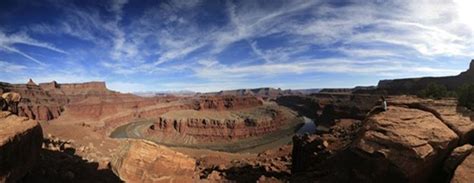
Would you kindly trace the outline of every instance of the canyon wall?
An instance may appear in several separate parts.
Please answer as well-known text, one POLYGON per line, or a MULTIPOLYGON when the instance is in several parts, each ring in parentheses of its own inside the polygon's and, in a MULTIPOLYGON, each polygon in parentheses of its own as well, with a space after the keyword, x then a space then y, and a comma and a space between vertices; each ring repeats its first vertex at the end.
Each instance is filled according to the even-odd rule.
POLYGON ((54 97, 37 85, 31 81, 27 84, 12 84, 0 82, 0 89, 4 92, 17 92, 23 97, 18 105, 19 109, 18 114, 20 116, 25 116, 31 119, 44 120, 48 120, 56 118, 62 113, 63 107, 68 101, 64 98, 54 97))
POLYGON ((31 80, 26 84, 13 84, 0 82, 0 92, 17 92, 23 97, 19 104, 19 115, 38 120, 51 120, 59 117, 66 108, 73 115, 97 117, 101 115, 114 113, 120 111, 117 106, 125 105, 130 108, 150 105, 154 105, 157 99, 150 99, 146 101, 143 98, 129 94, 123 94, 116 92, 107 89, 104 82, 93 82, 69 84, 60 84, 54 81, 49 83, 41 83, 38 85, 31 80))
POLYGON ((203 143, 222 141, 227 141, 235 139, 241 139, 265 135, 277 131, 283 126, 292 122, 296 117, 285 113, 284 111, 276 110, 270 110, 268 114, 262 115, 262 117, 250 118, 251 117, 223 119, 214 119, 195 117, 191 117, 171 118, 161 117, 151 126, 147 132, 152 136, 155 134, 174 134, 186 136, 190 136, 203 143))
POLYGON ((346 94, 324 93, 318 93, 305 96, 282 96, 277 98, 276 102, 280 105, 288 107, 298 112, 303 115, 313 119, 318 123, 331 123, 335 119, 346 118, 363 120, 368 112, 378 105, 381 105, 381 101, 380 96, 376 95, 358 94, 346 94))
POLYGON ((251 96, 237 97, 239 96, 203 96, 199 97, 182 97, 178 98, 174 97, 158 97, 146 98, 146 100, 131 102, 127 102, 115 103, 107 102, 99 104, 91 104, 69 105, 68 108, 70 108, 69 112, 76 116, 83 114, 87 114, 103 121, 105 125, 99 130, 103 130, 108 134, 115 128, 124 124, 132 122, 141 119, 158 119, 161 115, 171 111, 187 110, 206 111, 229 111, 258 106, 262 106, 262 101, 255 97, 251 96))
POLYGON ((251 107, 260 106, 263 104, 263 101, 253 96, 238 96, 228 95, 224 95, 222 96, 201 96, 196 99, 193 100, 193 106, 194 104, 196 110, 204 110, 208 109, 213 110, 231 110, 247 108, 251 107))

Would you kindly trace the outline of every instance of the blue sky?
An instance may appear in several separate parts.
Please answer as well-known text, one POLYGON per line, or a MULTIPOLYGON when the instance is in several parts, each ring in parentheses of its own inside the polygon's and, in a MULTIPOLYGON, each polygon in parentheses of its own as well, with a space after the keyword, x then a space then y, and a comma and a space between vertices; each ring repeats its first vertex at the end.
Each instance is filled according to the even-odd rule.
POLYGON ((106 81, 109 88, 123 92, 148 91, 190 90, 203 92, 227 89, 267 87, 294 88, 352 87, 358 85, 376 85, 379 79, 426 76, 454 75, 466 69, 474 54, 474 0, 443 0, 345 1, 303 0, 281 1, 275 0, 261 1, 257 0, 229 1, 222 0, 138 1, 117 0, 113 1, 52 1, 2 0, 0 4, 0 81, 15 83, 24 83, 30 78, 39 83, 52 81, 67 82, 106 81))

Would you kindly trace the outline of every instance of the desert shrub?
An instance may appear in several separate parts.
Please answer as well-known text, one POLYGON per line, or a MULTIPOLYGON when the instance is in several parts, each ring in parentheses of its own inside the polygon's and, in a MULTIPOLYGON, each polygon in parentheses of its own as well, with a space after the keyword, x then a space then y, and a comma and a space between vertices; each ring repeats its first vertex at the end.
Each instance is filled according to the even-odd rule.
POLYGON ((458 101, 459 105, 466 107, 472 110, 474 109, 474 84, 466 84, 464 85, 458 89, 457 93, 458 97, 458 101))
POLYGON ((430 83, 425 89, 421 90, 418 94, 419 97, 423 98, 427 98, 440 99, 449 95, 447 94, 454 95, 452 92, 448 92, 447 88, 443 85, 442 85, 435 83, 430 83))

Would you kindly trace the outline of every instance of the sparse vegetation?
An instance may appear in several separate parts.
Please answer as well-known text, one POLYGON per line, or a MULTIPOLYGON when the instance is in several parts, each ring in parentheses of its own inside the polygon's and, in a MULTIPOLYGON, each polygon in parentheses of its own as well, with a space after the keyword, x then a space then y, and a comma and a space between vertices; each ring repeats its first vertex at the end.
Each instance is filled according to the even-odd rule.
POLYGON ((447 88, 443 85, 442 85, 435 83, 430 83, 425 89, 421 90, 418 94, 419 97, 424 98, 440 99, 446 97, 450 96, 454 96, 456 94, 453 92, 448 92, 447 88))
POLYGON ((474 109, 474 84, 466 84, 464 85, 458 89, 457 93, 458 97, 458 101, 459 105, 464 106, 472 110, 474 109))

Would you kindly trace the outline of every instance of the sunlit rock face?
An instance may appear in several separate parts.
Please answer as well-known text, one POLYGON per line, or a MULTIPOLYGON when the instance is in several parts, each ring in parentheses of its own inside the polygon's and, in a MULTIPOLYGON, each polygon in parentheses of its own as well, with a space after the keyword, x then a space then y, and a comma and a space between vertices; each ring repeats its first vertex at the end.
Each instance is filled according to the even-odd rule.
POLYGON ((467 183, 472 182, 473 179, 474 181, 474 153, 471 152, 469 156, 457 167, 453 177, 451 181, 451 183, 467 183))
POLYGON ((363 132, 350 149, 357 154, 357 158, 361 160, 360 175, 368 180, 390 181, 427 182, 442 165, 444 159, 448 154, 457 144, 459 139, 455 132, 446 126, 443 122, 430 112, 414 109, 391 106, 388 111, 373 115, 368 118, 363 127, 363 132))
POLYGON ((126 182, 191 182, 196 181, 195 168, 195 160, 183 154, 170 149, 145 140, 131 140, 124 143, 111 162, 112 169, 116 175, 126 182))

